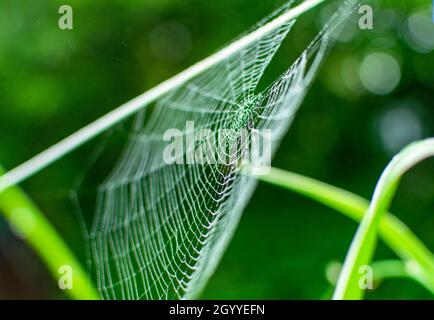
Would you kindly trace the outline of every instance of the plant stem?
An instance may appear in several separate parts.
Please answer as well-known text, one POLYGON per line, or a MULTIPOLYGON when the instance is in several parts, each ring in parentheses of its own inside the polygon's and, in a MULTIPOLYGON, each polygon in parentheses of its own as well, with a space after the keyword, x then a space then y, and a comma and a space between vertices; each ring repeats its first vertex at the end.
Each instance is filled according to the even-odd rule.
MULTIPOLYGON (((400 260, 380 260, 378 261, 373 261, 371 264, 373 281, 378 283, 384 280, 395 278, 404 278, 415 281, 430 291, 430 288, 426 286, 424 282, 421 282, 419 275, 414 273, 415 270, 411 264, 412 263, 407 263, 400 260)), ((336 285, 340 271, 342 268, 342 264, 337 268, 340 270, 332 270, 331 278, 328 277, 328 279, 333 286, 337 286, 336 285)))
POLYGON ((373 271, 374 281, 380 281, 385 279, 394 278, 408 278, 419 282, 419 278, 414 276, 412 273, 412 267, 408 268, 406 264, 399 260, 381 260, 379 261, 372 261, 371 266, 373 271))
POLYGON ((81 129, 27 161, 0 177, 0 192, 9 186, 18 184, 79 147, 83 144, 99 135, 156 100, 165 94, 181 85, 226 59, 232 55, 253 43, 267 34, 277 29, 286 23, 304 14, 324 1, 325 0, 306 0, 299 5, 291 9, 262 26, 256 30, 239 39, 205 59, 197 63, 175 76, 165 81, 135 98, 123 104, 112 111, 81 129))
MULTIPOLYGON (((60 266, 67 266, 71 267, 72 273, 72 289, 65 289, 66 293, 75 299, 83 299, 94 300, 99 299, 99 295, 91 282, 89 277, 67 245, 51 224, 37 207, 18 186, 14 186, 0 192, 0 210, 14 232, 21 238, 38 254, 45 264, 56 281, 63 275, 59 273, 60 266)), ((0 175, 3 171, 0 166, 0 175)))
MULTIPOLYGON (((393 197, 397 189, 401 177, 410 169, 418 163, 423 160, 434 155, 434 139, 428 139, 410 145, 393 158, 384 171, 375 189, 372 201, 367 212, 364 216, 354 237, 345 261, 334 295, 334 299, 361 299, 363 296, 363 292, 358 283, 360 275, 358 273, 359 268, 364 265, 369 265, 371 261, 376 247, 377 233, 382 217, 389 208, 393 197)), ((422 275, 431 280, 434 276, 434 269, 430 274, 422 275)))
MULTIPOLYGON (((419 280, 412 272, 412 267, 409 268, 407 264, 400 260, 378 260, 371 263, 373 281, 378 282, 382 281, 386 279, 395 278, 407 278, 419 282, 419 280)), ((332 265, 333 269, 326 271, 331 273, 332 278, 328 277, 328 279, 333 286, 336 286, 339 274, 343 266, 337 262, 332 265)), ((423 282, 421 286, 424 286, 423 282)))
MULTIPOLYGON (((342 213, 348 217, 358 222, 362 220, 365 213, 369 207, 369 202, 365 199, 350 192, 304 176, 290 172, 275 168, 271 168, 267 175, 259 176, 255 176, 260 180, 293 191, 317 201, 342 213)), ((431 252, 422 242, 408 227, 397 218, 388 212, 379 222, 379 233, 384 242, 402 259, 412 267, 412 274, 416 275, 425 286, 434 294, 434 256, 431 252)))

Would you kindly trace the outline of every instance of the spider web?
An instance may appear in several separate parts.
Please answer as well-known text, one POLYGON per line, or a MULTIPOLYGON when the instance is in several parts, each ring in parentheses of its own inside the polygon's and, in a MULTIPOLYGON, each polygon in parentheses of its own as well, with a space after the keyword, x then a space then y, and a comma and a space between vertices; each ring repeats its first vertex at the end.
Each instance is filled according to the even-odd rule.
MULTIPOLYGON (((240 158, 250 146, 245 142, 240 142, 243 130, 270 130, 272 139, 272 153, 276 150, 307 90, 326 52, 331 34, 351 12, 356 1, 351 0, 346 2, 306 49, 279 78, 263 91, 257 90, 258 84, 266 68, 295 23, 290 21, 158 100, 147 120, 144 111, 138 114, 128 134, 128 138, 123 152, 112 171, 98 188, 96 194, 94 220, 87 236, 90 248, 91 264, 101 296, 106 299, 183 299, 197 297, 216 267, 235 230, 244 209, 256 186, 255 178, 243 173, 240 158), (220 129, 231 129, 229 139, 231 147, 219 150, 226 160, 218 163, 198 163, 184 164, 179 161, 169 165, 163 158, 166 145, 163 138, 167 129, 178 129, 184 139, 192 133, 185 129, 188 121, 193 122, 195 130, 208 129, 214 134, 220 129)), ((258 24, 256 28, 264 24, 291 7, 291 1, 258 24)), ((193 150, 186 147, 182 154, 182 159, 186 158, 193 150)), ((200 142, 206 144, 211 140, 209 135, 200 142)))

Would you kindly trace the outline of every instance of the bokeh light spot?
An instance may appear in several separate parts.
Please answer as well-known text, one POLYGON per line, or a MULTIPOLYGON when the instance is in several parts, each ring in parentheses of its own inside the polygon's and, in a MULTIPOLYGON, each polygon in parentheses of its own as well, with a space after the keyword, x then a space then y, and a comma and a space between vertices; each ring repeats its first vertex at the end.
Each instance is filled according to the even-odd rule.
POLYGON ((431 52, 434 48, 434 24, 432 20, 431 14, 431 10, 428 8, 424 9, 420 9, 411 14, 408 18, 404 30, 404 36, 407 42, 412 49, 416 51, 424 53, 431 52))
POLYGON ((392 155, 397 153, 406 145, 414 141, 422 138, 423 134, 423 126, 419 114, 414 109, 414 103, 409 105, 399 105, 389 110, 383 114, 380 120, 379 133, 384 149, 387 153, 392 155))
POLYGON ((359 69, 359 75, 364 87, 371 92, 378 95, 386 95, 393 91, 398 85, 401 79, 401 72, 400 65, 396 58, 387 53, 379 52, 375 52, 367 55, 364 59, 359 69))

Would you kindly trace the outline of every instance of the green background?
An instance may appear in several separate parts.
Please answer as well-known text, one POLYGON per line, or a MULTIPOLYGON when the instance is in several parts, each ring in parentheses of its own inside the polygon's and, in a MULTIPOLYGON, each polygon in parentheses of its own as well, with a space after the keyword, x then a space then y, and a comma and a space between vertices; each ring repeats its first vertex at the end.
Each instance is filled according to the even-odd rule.
MULTIPOLYGON (((283 1, 243 0, 118 0, 68 1, 74 11, 74 30, 60 30, 57 25, 60 1, 2 0, 0 7, 0 164, 10 169, 102 115, 210 54, 279 6, 283 1)), ((374 2, 374 29, 361 31, 357 28, 358 17, 353 17, 328 57, 299 111, 275 158, 274 166, 317 178, 369 198, 383 169, 394 154, 408 142, 433 135, 434 131, 434 24, 430 23, 431 5, 428 0, 396 1, 374 2), (398 63, 401 73, 399 84, 388 94, 375 94, 360 74, 367 56, 381 51, 398 63)), ((326 265, 343 259, 358 225, 339 214, 287 191, 260 183, 223 258, 202 297, 216 299, 308 299, 329 298, 331 287, 325 276, 326 265)), ((96 139, 22 185, 47 215, 85 264, 86 256, 78 218, 68 199, 76 179, 86 173, 83 162, 103 139, 96 139)), ((4 221, 0 219, 0 298, 65 298, 36 256, 9 229, 4 221)), ((403 180, 391 209, 430 247, 434 249, 434 162, 430 160, 412 170, 403 180)), ((288 37, 271 67, 277 70, 288 66, 315 34, 340 1, 328 1, 301 18, 288 37)), ((386 280, 367 299, 433 298, 426 290, 409 280, 386 280)), ((381 85, 388 82, 381 70, 368 68, 368 79, 381 85)), ((376 259, 394 258, 394 254, 380 242, 376 259)))

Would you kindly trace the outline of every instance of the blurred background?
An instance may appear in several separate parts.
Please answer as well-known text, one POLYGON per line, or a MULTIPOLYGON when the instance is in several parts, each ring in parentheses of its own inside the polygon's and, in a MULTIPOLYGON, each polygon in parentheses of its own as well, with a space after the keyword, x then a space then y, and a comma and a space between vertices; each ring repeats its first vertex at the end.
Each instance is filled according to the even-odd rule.
MULTIPOLYGON (((0 165, 10 169, 104 114, 215 51, 283 3, 275 0, 121 0, 67 1, 74 11, 74 30, 58 29, 58 9, 65 1, 41 0, 1 0, 0 8, 0 165)), ((374 1, 374 30, 359 30, 357 19, 350 21, 339 37, 300 109, 272 165, 322 180, 369 198, 382 171, 393 155, 409 142, 434 135, 434 27, 430 0, 398 1, 374 1)), ((326 277, 327 266, 335 262, 342 262, 357 226, 354 222, 327 208, 284 190, 260 183, 220 264, 202 296, 211 299, 309 299, 330 298, 331 286, 326 277)), ((24 183, 23 187, 46 214, 81 259, 85 261, 85 250, 77 216, 67 197, 77 178, 84 174, 83 161, 101 141, 95 140, 24 183)), ((11 232, 0 216, 0 298, 66 298, 35 254, 11 232)), ((403 179, 391 209, 434 251, 434 161, 430 160, 418 166, 403 179)), ((300 19, 273 63, 275 68, 284 67, 297 56, 342 0, 328 1, 300 19)), ((386 280, 373 292, 367 295, 367 299, 432 299, 428 291, 411 280, 386 280)), ((376 255, 377 259, 395 258, 394 254, 380 242, 376 255)))

